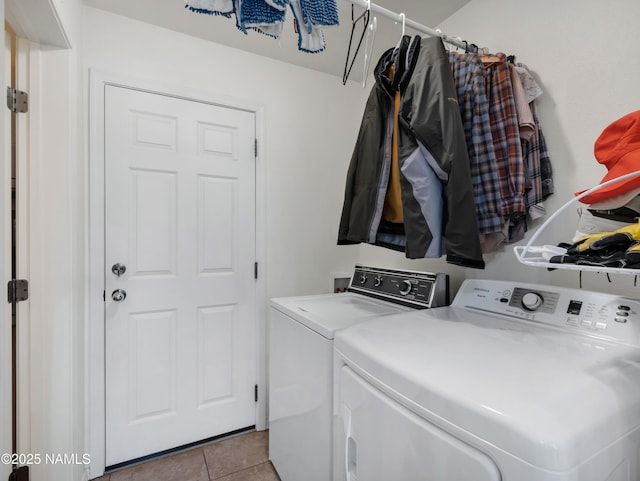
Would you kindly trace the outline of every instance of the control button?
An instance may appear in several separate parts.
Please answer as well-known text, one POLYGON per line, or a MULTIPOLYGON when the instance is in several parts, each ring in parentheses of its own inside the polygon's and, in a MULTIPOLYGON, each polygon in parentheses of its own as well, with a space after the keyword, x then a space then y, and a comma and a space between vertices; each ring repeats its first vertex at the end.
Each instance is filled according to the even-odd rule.
POLYGON ((381 285, 383 280, 382 276, 376 276, 374 280, 374 286, 377 287, 381 285))
POLYGON ((509 299, 504 297, 500 299, 500 302, 504 303, 508 303, 509 301, 509 299))
POLYGON ((362 274, 360 278, 360 284, 365 284, 367 281, 367 279, 366 275, 362 274))
POLYGON ((615 315, 622 317, 627 317, 629 316, 629 312, 619 311, 615 313, 617 314, 615 315))
POLYGON ((538 294, 533 292, 527 292, 522 298, 521 302, 523 307, 528 310, 532 311, 537 309, 542 305, 543 301, 542 297, 538 294))
POLYGON ((567 308, 567 313, 573 315, 579 315, 582 307, 582 301, 571 300, 569 303, 568 310, 567 308))
POLYGON ((620 305, 619 307, 618 305, 618 310, 621 311, 629 311, 630 309, 630 307, 625 305, 620 305))
POLYGON ((578 324, 578 319, 574 318, 568 318, 567 320, 567 324, 575 326, 579 325, 578 324))
POLYGON ((582 326, 587 327, 592 327, 593 325, 593 321, 587 320, 582 320, 581 323, 582 326))
POLYGON ((621 317, 616 317, 614 320, 619 323, 627 323, 627 318, 621 317))
POLYGON ((411 292, 412 288, 413 287, 411 282, 407 280, 403 280, 400 286, 400 291, 399 289, 400 294, 405 295, 409 294, 411 292))
POLYGON ((596 324, 596 328, 599 329, 605 329, 607 328, 607 324, 606 323, 598 322, 596 324))

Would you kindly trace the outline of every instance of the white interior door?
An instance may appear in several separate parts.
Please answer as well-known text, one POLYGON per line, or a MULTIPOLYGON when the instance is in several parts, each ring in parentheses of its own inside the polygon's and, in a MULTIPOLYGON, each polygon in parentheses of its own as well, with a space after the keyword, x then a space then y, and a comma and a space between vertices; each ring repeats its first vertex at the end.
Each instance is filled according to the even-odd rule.
POLYGON ((255 256, 255 113, 107 84, 105 92, 105 258, 106 466, 110 466, 255 424, 256 344, 254 260, 255 256), (111 270, 118 263, 127 269, 119 275, 111 270))

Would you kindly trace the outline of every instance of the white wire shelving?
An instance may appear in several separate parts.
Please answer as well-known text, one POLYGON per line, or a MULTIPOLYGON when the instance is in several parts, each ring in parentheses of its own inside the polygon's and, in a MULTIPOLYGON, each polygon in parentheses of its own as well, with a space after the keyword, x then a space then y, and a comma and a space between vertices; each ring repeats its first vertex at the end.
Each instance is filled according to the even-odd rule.
POLYGON ((539 237, 560 214, 586 196, 605 187, 619 182, 628 179, 640 176, 640 170, 613 179, 598 185, 590 189, 571 199, 550 216, 536 231, 525 246, 515 246, 514 251, 516 258, 521 264, 533 267, 552 269, 571 270, 604 273, 610 273, 632 275, 636 276, 640 275, 640 269, 618 268, 597 266, 551 263, 540 253, 554 247, 552 246, 536 246, 535 243, 539 237))

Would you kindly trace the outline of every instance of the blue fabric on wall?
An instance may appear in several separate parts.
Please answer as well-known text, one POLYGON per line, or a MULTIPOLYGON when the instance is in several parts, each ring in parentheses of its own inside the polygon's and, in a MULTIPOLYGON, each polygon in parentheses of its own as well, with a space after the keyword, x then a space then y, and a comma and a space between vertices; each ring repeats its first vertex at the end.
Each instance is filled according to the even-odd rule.
POLYGON ((223 16, 229 19, 234 11, 233 0, 186 0, 185 8, 187 8, 191 11, 196 13, 223 16))
POLYGON ((305 24, 309 24, 323 26, 333 26, 339 24, 337 5, 335 0, 300 0, 301 7, 303 12, 303 19, 305 24))
POLYGON ((298 49, 304 52, 311 53, 322 52, 325 48, 324 35, 321 26, 329 26, 338 25, 338 15, 336 0, 185 0, 187 8, 191 11, 197 13, 223 16, 229 18, 235 13, 237 28, 247 35, 247 29, 252 29, 261 33, 278 39, 283 29, 286 13, 286 6, 290 6, 296 23, 298 38, 298 49))
POLYGON ((272 28, 275 24, 283 24, 285 16, 285 11, 277 9, 267 3, 263 0, 233 0, 236 7, 236 24, 239 29, 246 34, 248 28, 256 30, 260 32, 277 38, 282 28, 282 25, 275 33, 272 28))

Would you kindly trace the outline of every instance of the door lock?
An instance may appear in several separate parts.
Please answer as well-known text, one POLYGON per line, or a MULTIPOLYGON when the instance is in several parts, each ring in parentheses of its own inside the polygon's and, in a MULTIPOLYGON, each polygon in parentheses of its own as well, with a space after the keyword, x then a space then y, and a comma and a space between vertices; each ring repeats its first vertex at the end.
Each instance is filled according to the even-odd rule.
POLYGON ((126 291, 122 289, 117 289, 113 291, 111 295, 112 299, 116 302, 121 302, 125 300, 127 295, 126 291))
POLYGON ((119 277, 125 273, 126 271, 126 266, 122 264, 118 263, 117 263, 112 266, 112 273, 119 277))

